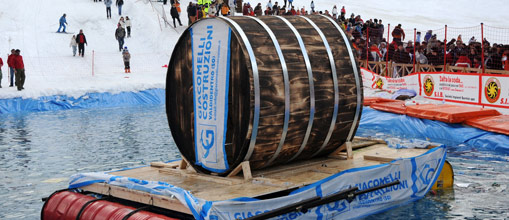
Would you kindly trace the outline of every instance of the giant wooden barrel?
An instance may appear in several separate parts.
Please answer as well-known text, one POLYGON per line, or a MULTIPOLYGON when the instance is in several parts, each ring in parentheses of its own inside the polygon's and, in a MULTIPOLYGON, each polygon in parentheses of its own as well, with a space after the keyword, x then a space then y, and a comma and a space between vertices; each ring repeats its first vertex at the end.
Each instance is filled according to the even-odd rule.
POLYGON ((339 25, 329 17, 318 15, 306 16, 222 17, 200 20, 186 30, 178 41, 171 57, 167 74, 166 109, 172 136, 182 154, 198 171, 226 175, 243 161, 249 161, 253 170, 329 154, 354 137, 361 115, 363 98, 360 71, 356 63, 351 43, 339 25))

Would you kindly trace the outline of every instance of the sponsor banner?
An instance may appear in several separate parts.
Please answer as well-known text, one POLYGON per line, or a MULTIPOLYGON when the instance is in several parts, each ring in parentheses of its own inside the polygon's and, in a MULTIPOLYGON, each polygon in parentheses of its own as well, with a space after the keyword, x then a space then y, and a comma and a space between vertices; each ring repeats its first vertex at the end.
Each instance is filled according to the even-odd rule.
POLYGON ((509 108, 509 77, 505 76, 489 75, 483 75, 482 78, 481 89, 482 87, 481 94, 481 100, 482 104, 488 106, 505 108, 509 108))
POLYGON ((442 100, 446 101, 457 102, 468 104, 479 104, 479 75, 465 74, 432 73, 419 73, 422 85, 421 90, 421 94, 423 97, 442 100))
POLYGON ((225 140, 228 109, 228 102, 230 47, 231 30, 227 24, 218 19, 212 19, 208 22, 199 22, 193 26, 190 30, 192 41, 193 85, 194 119, 194 135, 196 158, 196 163, 206 169, 215 172, 222 172, 228 169, 228 164, 224 147, 225 140))
POLYGON ((178 187, 159 181, 148 181, 102 173, 86 173, 74 175, 70 178, 69 188, 81 187, 95 183, 104 182, 113 185, 176 198, 191 211, 196 219, 213 220, 230 220, 245 219, 268 211, 286 206, 317 196, 324 197, 357 186, 359 191, 372 188, 398 180, 399 184, 359 195, 350 202, 343 200, 336 201, 312 208, 305 213, 299 212, 292 212, 278 216, 272 219, 349 219, 362 217, 395 207, 402 204, 419 199, 425 196, 438 177, 443 166, 446 156, 446 149, 444 145, 432 149, 422 155, 413 158, 399 159, 390 163, 346 170, 309 185, 296 190, 286 196, 263 200, 243 197, 230 200, 218 201, 209 201, 195 197, 190 192, 178 187))
POLYGON ((419 81, 418 74, 415 74, 403 77, 397 78, 390 78, 384 77, 372 72, 365 69, 361 69, 362 76, 363 80, 363 84, 365 87, 369 87, 373 89, 380 89, 393 92, 397 91, 401 89, 408 89, 416 91, 419 91, 419 81))

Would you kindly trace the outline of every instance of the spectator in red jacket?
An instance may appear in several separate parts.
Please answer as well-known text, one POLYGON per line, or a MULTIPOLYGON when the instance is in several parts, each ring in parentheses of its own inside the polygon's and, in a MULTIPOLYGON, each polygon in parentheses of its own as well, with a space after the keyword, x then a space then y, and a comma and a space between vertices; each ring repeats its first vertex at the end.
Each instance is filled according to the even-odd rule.
POLYGON ((80 33, 78 34, 76 38, 76 42, 78 43, 79 53, 83 58, 84 56, 85 48, 85 44, 89 45, 88 44, 87 41, 82 29, 80 29, 80 33))
POLYGON ((394 29, 392 33, 393 39, 393 41, 400 42, 405 39, 405 34, 402 28, 401 29, 401 24, 397 24, 399 25, 394 29))
POLYGON ((11 53, 8 57, 7 62, 9 70, 10 76, 10 83, 9 87, 13 87, 14 80, 15 76, 14 71, 15 73, 12 62, 13 61, 13 57, 15 53, 15 49, 13 49, 12 48, 11 53))
POLYGON ((24 89, 25 76, 25 72, 23 60, 22 56, 20 55, 20 51, 18 48, 15 52, 15 56, 13 58, 13 66, 15 70, 15 73, 16 79, 15 83, 17 87, 18 91, 20 91, 24 89))
POLYGON ((459 57, 455 64, 455 66, 462 67, 472 67, 472 63, 470 59, 468 57, 466 52, 462 52, 459 57))
POLYGON ((501 60, 502 61, 502 65, 504 70, 509 71, 509 50, 505 50, 501 60))

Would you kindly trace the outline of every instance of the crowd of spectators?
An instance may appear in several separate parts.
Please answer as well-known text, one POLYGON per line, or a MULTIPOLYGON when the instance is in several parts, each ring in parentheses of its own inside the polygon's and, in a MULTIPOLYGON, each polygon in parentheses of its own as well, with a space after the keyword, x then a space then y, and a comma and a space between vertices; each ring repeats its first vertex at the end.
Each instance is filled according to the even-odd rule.
POLYGON ((477 68, 482 68, 498 70, 509 70, 509 45, 493 44, 484 39, 484 52, 481 43, 473 37, 466 42, 462 40, 461 35, 445 42, 439 39, 431 30, 427 31, 422 40, 420 31, 416 35, 416 43, 411 40, 405 42, 406 35, 400 23, 391 32, 392 42, 384 34, 386 28, 381 19, 374 18, 364 21, 361 16, 351 13, 349 18, 346 17, 346 10, 343 5, 340 10, 335 4, 331 10, 315 11, 314 1, 311 1, 309 12, 305 7, 297 8, 293 5, 293 0, 284 0, 281 5, 276 1, 269 0, 264 7, 260 2, 253 8, 249 2, 245 3, 240 0, 219 0, 202 4, 198 0, 198 7, 194 6, 190 3, 188 10, 192 16, 191 21, 207 17, 235 15, 235 6, 242 5, 241 11, 244 16, 283 15, 297 15, 320 14, 330 16, 340 24, 351 38, 359 60, 380 61, 387 61, 404 64, 413 64, 415 58, 415 63, 442 66, 446 64, 453 66, 477 68), (484 53, 484 64, 482 60, 482 53, 484 53), (198 12, 194 13, 197 7, 198 12))

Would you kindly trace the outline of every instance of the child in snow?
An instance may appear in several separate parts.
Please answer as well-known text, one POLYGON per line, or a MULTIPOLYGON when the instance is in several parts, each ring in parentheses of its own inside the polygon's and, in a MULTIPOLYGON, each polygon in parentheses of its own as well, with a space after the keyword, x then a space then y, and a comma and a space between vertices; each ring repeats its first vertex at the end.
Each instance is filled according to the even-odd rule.
POLYGON ((66 19, 66 14, 64 13, 62 17, 59 20, 60 25, 57 31, 58 33, 62 32, 60 31, 63 26, 63 33, 66 33, 66 29, 65 31, 66 27, 65 24, 67 24, 66 19))
POLYGON ((70 47, 72 47, 73 51, 73 56, 75 56, 77 51, 77 48, 78 44, 76 40, 76 35, 73 35, 70 43, 70 47))
POLYGON ((129 52, 127 47, 124 47, 124 51, 123 49, 122 55, 124 63, 125 69, 125 73, 130 73, 130 60, 131 56, 129 52))
POLYGON ((128 16, 126 16, 125 25, 126 25, 127 33, 127 37, 130 38, 131 32, 131 21, 128 16))

